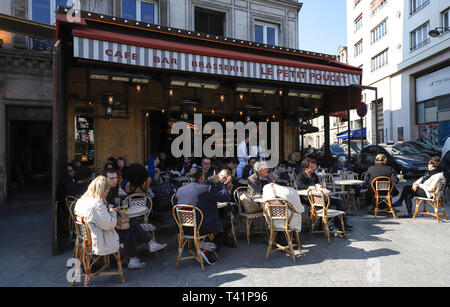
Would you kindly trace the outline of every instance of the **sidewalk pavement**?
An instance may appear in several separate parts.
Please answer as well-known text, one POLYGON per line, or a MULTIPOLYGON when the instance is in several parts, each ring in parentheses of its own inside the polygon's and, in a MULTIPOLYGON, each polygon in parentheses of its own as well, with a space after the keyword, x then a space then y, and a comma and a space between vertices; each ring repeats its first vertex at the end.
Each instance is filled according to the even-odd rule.
MULTIPOLYGON (((295 287, 314 286, 448 286, 450 282, 450 223, 443 220, 439 225, 433 217, 427 216, 410 219, 394 219, 390 216, 381 216, 375 219, 372 215, 368 216, 366 208, 362 208, 356 216, 349 216, 349 222, 354 227, 347 239, 332 236, 330 246, 323 234, 301 233, 302 253, 296 252, 296 262, 282 252, 273 252, 266 261, 265 256, 267 246, 259 236, 252 236, 250 246, 246 241, 245 234, 240 234, 237 249, 223 248, 220 253, 218 262, 213 266, 205 265, 205 272, 201 271, 200 265, 192 260, 181 263, 178 269, 174 268, 178 248, 175 239, 176 231, 166 230, 157 233, 157 241, 168 243, 167 247, 156 255, 152 254, 143 259, 147 264, 144 269, 136 270, 124 269, 126 284, 122 284, 118 276, 99 277, 89 284, 93 287, 104 286, 147 286, 152 287, 171 286, 175 287, 186 286, 266 287, 279 286, 295 287)), ((72 250, 56 256, 51 255, 50 219, 50 204, 46 202, 37 202, 29 204, 0 204, 0 242, 2 242, 2 252, 0 256, 0 286, 52 286, 63 287, 72 285, 66 279, 67 272, 66 263, 72 256, 72 250)), ((448 204, 445 211, 450 213, 448 204)))

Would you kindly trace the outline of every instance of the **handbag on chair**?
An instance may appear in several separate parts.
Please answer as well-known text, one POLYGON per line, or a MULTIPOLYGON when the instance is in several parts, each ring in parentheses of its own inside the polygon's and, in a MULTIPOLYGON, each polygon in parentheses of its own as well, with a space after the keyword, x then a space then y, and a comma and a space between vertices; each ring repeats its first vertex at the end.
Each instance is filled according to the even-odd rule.
POLYGON ((255 202, 251 199, 249 195, 245 194, 243 194, 240 196, 240 200, 242 205, 245 212, 245 213, 250 214, 260 212, 262 211, 262 208, 255 202))

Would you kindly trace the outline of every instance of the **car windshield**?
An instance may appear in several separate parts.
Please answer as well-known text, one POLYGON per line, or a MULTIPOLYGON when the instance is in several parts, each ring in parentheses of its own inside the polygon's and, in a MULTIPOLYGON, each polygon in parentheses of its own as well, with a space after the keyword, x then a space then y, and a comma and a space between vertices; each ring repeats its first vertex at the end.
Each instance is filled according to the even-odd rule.
POLYGON ((418 150, 411 146, 410 146, 403 144, 396 144, 392 146, 386 146, 385 149, 390 153, 394 155, 420 155, 421 153, 422 152, 418 150))
POLYGON ((369 144, 367 141, 364 141, 364 145, 359 141, 353 141, 355 142, 351 142, 352 148, 353 149, 358 152, 364 147, 362 146, 365 146, 369 144))
POLYGON ((434 148, 430 145, 423 142, 418 142, 420 141, 416 142, 415 142, 418 146, 424 149, 429 150, 434 150, 434 148))

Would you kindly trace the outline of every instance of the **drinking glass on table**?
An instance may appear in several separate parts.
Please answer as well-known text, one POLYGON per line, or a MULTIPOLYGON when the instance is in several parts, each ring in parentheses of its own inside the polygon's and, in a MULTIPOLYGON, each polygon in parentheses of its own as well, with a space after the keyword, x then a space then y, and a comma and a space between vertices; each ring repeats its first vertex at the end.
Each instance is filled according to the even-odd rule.
POLYGON ((122 203, 122 208, 121 208, 123 212, 126 212, 124 213, 128 212, 129 202, 129 200, 124 200, 122 203))
POLYGON ((114 197, 114 207, 118 207, 116 208, 120 207, 121 201, 120 197, 116 197, 115 199, 114 197))

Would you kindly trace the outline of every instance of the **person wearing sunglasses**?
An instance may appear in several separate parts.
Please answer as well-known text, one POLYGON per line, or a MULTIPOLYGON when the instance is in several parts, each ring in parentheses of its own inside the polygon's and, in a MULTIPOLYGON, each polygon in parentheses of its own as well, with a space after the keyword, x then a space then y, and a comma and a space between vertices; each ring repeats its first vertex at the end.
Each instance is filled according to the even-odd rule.
POLYGON ((404 218, 412 218, 412 199, 417 196, 418 197, 422 197, 431 198, 433 195, 433 190, 436 183, 444 177, 443 171, 440 165, 440 157, 435 157, 428 161, 428 171, 412 185, 406 185, 403 189, 401 196, 399 200, 392 205, 395 206, 400 206, 405 199, 406 208, 408 212, 404 215, 399 217, 404 218))

